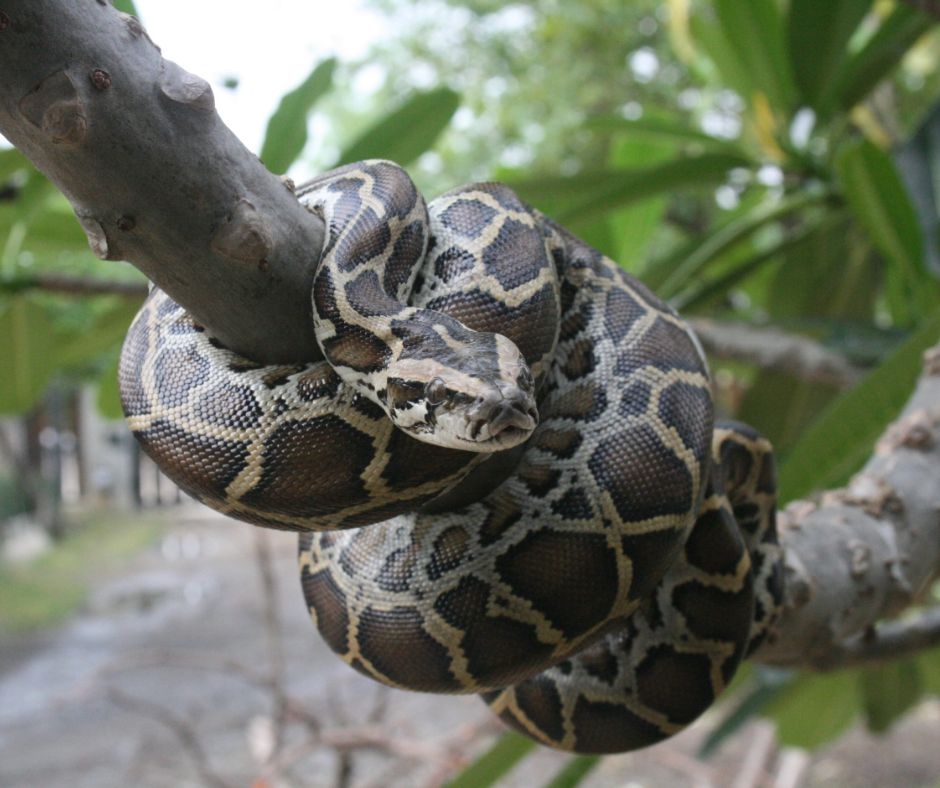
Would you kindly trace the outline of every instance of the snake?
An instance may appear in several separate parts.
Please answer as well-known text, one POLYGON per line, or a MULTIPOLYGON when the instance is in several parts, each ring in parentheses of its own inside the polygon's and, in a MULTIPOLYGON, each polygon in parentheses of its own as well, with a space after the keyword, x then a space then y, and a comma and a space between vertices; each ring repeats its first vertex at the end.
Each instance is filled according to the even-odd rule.
POLYGON ((228 516, 257 525, 299 532, 300 585, 312 620, 331 649, 356 670, 386 685, 423 692, 478 694, 508 725, 548 746, 584 753, 621 752, 653 744, 685 728, 716 700, 743 659, 772 634, 782 601, 783 566, 774 522, 775 488, 772 445, 746 424, 715 421, 708 367, 699 342, 676 312, 610 259, 519 198, 509 187, 491 182, 463 186, 426 202, 407 173, 393 162, 374 160, 341 166, 296 189, 297 198, 324 222, 325 232, 309 296, 318 354, 312 362, 272 365, 259 364, 228 349, 165 292, 153 287, 127 333, 118 370, 125 420, 145 451, 184 492, 228 516))

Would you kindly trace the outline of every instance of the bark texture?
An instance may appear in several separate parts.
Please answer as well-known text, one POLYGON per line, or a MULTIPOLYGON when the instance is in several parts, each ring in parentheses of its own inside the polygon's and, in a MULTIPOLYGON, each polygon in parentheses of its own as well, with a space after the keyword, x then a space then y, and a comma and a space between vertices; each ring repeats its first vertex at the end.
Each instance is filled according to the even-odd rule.
POLYGON ((210 84, 164 58, 136 19, 121 13, 102 0, 2 0, 0 24, 0 131, 44 172, 70 200, 95 254, 105 259, 129 261, 186 308, 228 346, 258 361, 277 362, 319 358, 310 315, 310 283, 323 241, 323 222, 302 209, 287 187, 238 141, 217 115, 210 84))
MULTIPOLYGON (((899 615, 923 598, 940 571, 940 344, 925 354, 922 376, 904 411, 878 441, 873 455, 845 489, 827 492, 818 502, 794 502, 780 515, 786 567, 786 606, 775 636, 753 656, 756 660, 782 665, 827 669, 891 656, 883 641, 895 642, 898 654, 905 653, 905 623, 891 626, 882 639, 875 625, 881 619, 899 615)), ((940 642, 940 621, 935 614, 909 622, 910 636, 923 644, 940 642)))

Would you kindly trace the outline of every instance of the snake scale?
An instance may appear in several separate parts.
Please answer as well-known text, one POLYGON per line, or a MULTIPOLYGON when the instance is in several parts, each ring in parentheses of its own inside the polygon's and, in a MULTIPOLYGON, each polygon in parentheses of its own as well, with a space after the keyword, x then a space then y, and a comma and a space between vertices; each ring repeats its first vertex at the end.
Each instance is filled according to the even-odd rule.
POLYGON ((744 424, 714 424, 708 370, 697 340, 674 312, 617 265, 497 184, 463 186, 426 204, 406 173, 390 162, 369 161, 332 171, 296 191, 300 200, 325 220, 326 240, 311 292, 314 325, 322 361, 264 367, 227 350, 164 293, 154 288, 128 332, 120 365, 122 400, 129 425, 147 453, 185 491, 224 514, 256 524, 299 531, 302 588, 313 620, 332 649, 357 670, 391 686, 431 692, 479 693, 508 724, 547 745, 582 752, 617 752, 652 744, 691 723, 727 684, 741 659, 769 633, 781 601, 782 571, 776 538, 773 456, 769 442, 744 424))

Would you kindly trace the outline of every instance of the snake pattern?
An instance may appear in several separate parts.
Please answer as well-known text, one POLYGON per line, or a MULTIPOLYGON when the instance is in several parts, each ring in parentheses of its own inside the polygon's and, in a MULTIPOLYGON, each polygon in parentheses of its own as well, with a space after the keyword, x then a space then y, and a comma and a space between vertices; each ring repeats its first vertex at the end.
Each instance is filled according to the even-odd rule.
POLYGON ((745 655, 770 633, 782 598, 781 559, 776 539, 773 455, 769 442, 744 424, 714 423, 708 369, 695 337, 675 313, 617 265, 496 183, 464 186, 426 204, 407 174, 393 163, 372 160, 332 171, 298 190, 298 198, 326 224, 326 239, 313 284, 312 311, 321 361, 264 367, 227 350, 165 294, 154 288, 128 332, 119 369, 126 420, 145 450, 180 488, 224 514, 255 524, 299 531, 302 588, 313 620, 330 647, 357 670, 388 685, 420 691, 479 694, 505 722, 546 745, 581 752, 618 752, 652 744, 689 724, 713 702, 745 655))

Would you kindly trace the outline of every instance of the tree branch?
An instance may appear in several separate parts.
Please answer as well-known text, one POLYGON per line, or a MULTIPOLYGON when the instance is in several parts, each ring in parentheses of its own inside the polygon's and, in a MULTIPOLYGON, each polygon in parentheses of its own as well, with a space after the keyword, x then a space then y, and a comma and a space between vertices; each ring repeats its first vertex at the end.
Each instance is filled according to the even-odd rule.
POLYGON ((107 691, 107 697, 111 702, 127 711, 147 717, 159 723, 172 732, 179 742, 183 751, 189 755, 200 779, 206 785, 215 788, 231 788, 230 784, 213 771, 210 765, 208 756, 194 727, 185 720, 164 707, 141 698, 133 696, 115 687, 110 687, 107 691))
POLYGON ((914 655, 926 649, 940 645, 940 606, 935 606, 912 618, 888 622, 871 628, 835 646, 829 653, 814 661, 811 666, 818 670, 830 670, 848 667, 875 664, 914 655))
POLYGON ((831 384, 840 388, 847 388, 859 381, 862 373, 842 356, 803 336, 787 333, 774 328, 714 321, 709 319, 694 318, 687 321, 701 341, 709 358, 727 359, 751 362, 764 369, 774 369, 808 381, 831 384))
MULTIPOLYGON (((915 638, 914 629, 902 636, 899 629, 874 630, 875 638, 861 636, 883 618, 895 616, 922 598, 940 570, 940 416, 940 344, 925 354, 923 375, 903 412, 879 440, 873 456, 845 489, 824 493, 819 503, 802 501, 791 505, 780 515, 781 539, 784 548, 787 581, 785 608, 774 636, 753 656, 758 661, 796 667, 833 667, 871 658, 886 659, 893 647, 906 654, 915 638)), ((935 621, 934 613, 925 622, 935 621)))
POLYGON ((137 20, 121 13, 102 0, 4 0, 0 28, 0 131, 46 174, 69 199, 95 253, 104 259, 128 259, 233 349, 265 363, 319 358, 310 320, 310 283, 323 241, 323 222, 301 207, 288 188, 235 138, 218 116, 209 84, 162 57, 137 20))

